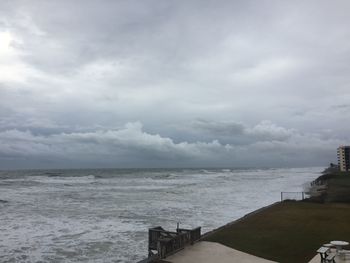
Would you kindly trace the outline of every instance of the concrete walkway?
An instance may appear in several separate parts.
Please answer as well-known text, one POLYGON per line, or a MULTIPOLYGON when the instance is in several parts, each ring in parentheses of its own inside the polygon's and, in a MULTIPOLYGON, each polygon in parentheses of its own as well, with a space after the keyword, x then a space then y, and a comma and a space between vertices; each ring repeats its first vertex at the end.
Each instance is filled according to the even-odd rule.
POLYGON ((214 242, 201 241, 201 242, 196 243, 192 246, 188 246, 184 249, 173 255, 166 258, 166 262, 177 263, 215 263, 270 263, 274 262, 248 254, 228 247, 214 242))
POLYGON ((321 259, 320 261, 320 257, 321 256, 317 255, 315 257, 311 259, 312 260, 307 263, 320 263, 321 259))

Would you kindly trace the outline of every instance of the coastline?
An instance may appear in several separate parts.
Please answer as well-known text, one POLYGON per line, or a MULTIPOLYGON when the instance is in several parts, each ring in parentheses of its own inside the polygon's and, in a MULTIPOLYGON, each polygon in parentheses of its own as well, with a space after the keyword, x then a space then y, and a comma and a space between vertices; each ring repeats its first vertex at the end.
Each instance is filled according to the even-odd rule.
POLYGON ((2 261, 14 260, 25 256, 31 261, 51 261, 66 258, 65 250, 73 255, 66 261, 80 260, 88 254, 92 261, 102 258, 117 260, 124 262, 135 262, 147 256, 147 228, 161 224, 166 229, 174 229, 180 220, 181 227, 191 228, 202 225, 202 233, 209 232, 279 200, 280 189, 288 190, 291 185, 295 191, 302 190, 302 183, 315 179, 319 175, 320 167, 314 168, 222 170, 182 170, 142 171, 100 170, 71 170, 53 171, 49 170, 25 172, 27 171, 1 172, 1 190, 0 199, 8 202, 0 202, 2 213, 0 217, 4 228, 3 235, 8 237, 0 242, 2 261), (104 251, 93 250, 96 240, 109 251, 107 256, 104 251), (27 246, 33 247, 33 250, 23 250, 27 246), (53 233, 49 236, 42 238, 45 233, 53 233), (22 239, 22 234, 28 237, 27 241, 22 239), (42 215, 38 224, 38 215, 42 215), (79 221, 73 220, 79 215, 79 221), (37 213, 32 213, 33 207, 37 213), (68 232, 73 235, 67 237, 68 232))
POLYGON ((212 235, 216 234, 217 232, 222 231, 231 226, 245 220, 250 217, 255 215, 277 205, 281 203, 280 201, 279 201, 266 206, 262 207, 251 212, 239 218, 221 226, 217 228, 207 232, 202 235, 199 241, 205 240, 205 239, 210 237, 212 235))
MULTIPOLYGON (((229 227, 240 222, 245 220, 248 218, 264 211, 278 205, 283 201, 281 200, 262 207, 255 210, 246 214, 239 218, 230 222, 219 227, 202 234, 201 238, 199 241, 203 240, 220 231, 224 230, 229 227)), ((332 177, 328 174, 335 171, 334 170, 330 168, 326 168, 324 171, 320 172, 322 174, 310 183, 310 187, 309 192, 310 192, 310 197, 306 199, 309 199, 313 197, 313 194, 311 190, 310 190, 313 187, 313 182, 323 181, 331 178, 332 177)), ((304 201, 302 200, 297 200, 300 201, 304 201)))
MULTIPOLYGON (((253 211, 237 219, 205 233, 201 237, 197 242, 213 242, 221 244, 233 249, 247 253, 261 258, 278 262, 308 262, 314 257, 319 246, 332 240, 350 240, 350 203, 345 200, 344 202, 330 198, 330 191, 333 191, 334 197, 334 185, 337 185, 338 180, 346 180, 350 182, 350 177, 344 177, 344 174, 340 175, 329 170, 325 169, 312 183, 318 182, 325 186, 324 191, 321 195, 323 199, 313 196, 301 201, 293 201, 291 200, 276 202, 253 211)), ((173 256, 170 258, 177 258, 173 256)))
POLYGON ((314 182, 321 182, 325 187, 321 194, 299 201, 288 200, 276 203, 253 212, 236 221, 230 223, 210 234, 206 236, 203 240, 217 242, 236 249, 267 259, 279 262, 293 263, 296 262, 308 262, 316 256, 316 250, 323 244, 328 243, 332 240, 350 240, 350 173, 340 172, 328 169, 325 169, 319 177, 314 180, 314 182))

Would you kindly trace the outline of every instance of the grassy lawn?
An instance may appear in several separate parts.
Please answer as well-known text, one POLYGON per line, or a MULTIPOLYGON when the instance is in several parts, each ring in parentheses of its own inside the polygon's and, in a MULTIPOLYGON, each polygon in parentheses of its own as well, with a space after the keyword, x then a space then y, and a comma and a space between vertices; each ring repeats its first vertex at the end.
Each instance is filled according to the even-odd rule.
POLYGON ((332 240, 343 240, 350 241, 350 204, 342 203, 328 203, 322 204, 306 202, 295 202, 291 201, 281 203, 249 216, 233 224, 206 237, 205 240, 209 241, 218 242, 227 246, 261 257, 283 263, 298 263, 307 262, 316 255, 316 251, 322 244, 327 243, 332 240))
POLYGON ((350 173, 348 172, 340 172, 333 174, 333 175, 328 181, 328 186, 326 198, 326 201, 331 202, 345 202, 350 203, 350 173))

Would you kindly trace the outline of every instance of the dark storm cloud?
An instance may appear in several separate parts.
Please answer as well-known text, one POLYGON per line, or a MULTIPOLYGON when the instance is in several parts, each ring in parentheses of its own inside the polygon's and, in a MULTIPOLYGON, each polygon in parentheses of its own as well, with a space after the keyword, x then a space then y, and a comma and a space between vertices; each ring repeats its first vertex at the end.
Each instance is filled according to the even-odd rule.
POLYGON ((346 109, 350 98, 350 58, 349 1, 295 1, 291 2, 269 1, 89 1, 1 1, 0 6, 0 132, 2 167, 11 159, 10 167, 36 165, 43 160, 53 166, 82 166, 89 164, 104 166, 150 166, 253 165, 310 165, 327 163, 335 158, 335 148, 340 144, 349 144, 349 113, 346 109))

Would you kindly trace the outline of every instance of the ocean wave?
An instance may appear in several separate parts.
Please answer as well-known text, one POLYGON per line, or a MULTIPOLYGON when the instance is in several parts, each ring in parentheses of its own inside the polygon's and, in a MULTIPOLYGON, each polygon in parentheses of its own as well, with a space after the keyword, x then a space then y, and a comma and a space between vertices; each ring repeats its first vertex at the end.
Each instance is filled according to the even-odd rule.
POLYGON ((32 182, 44 184, 70 184, 88 184, 94 182, 96 179, 94 175, 78 176, 44 176, 40 175, 42 176, 30 176, 28 179, 32 182))
POLYGON ((15 172, 6 174, 7 179, 0 179, 0 200, 9 202, 0 202, 1 207, 0 220, 1 224, 0 261, 53 262, 53 261, 68 262, 94 261, 99 262, 135 262, 145 257, 147 253, 147 231, 149 227, 160 225, 168 229, 174 229, 179 221, 184 228, 202 226, 203 233, 240 217, 258 208, 279 200, 281 191, 302 191, 304 183, 312 180, 318 176, 316 168, 302 169, 226 169, 206 169, 112 170, 75 170, 15 172))

